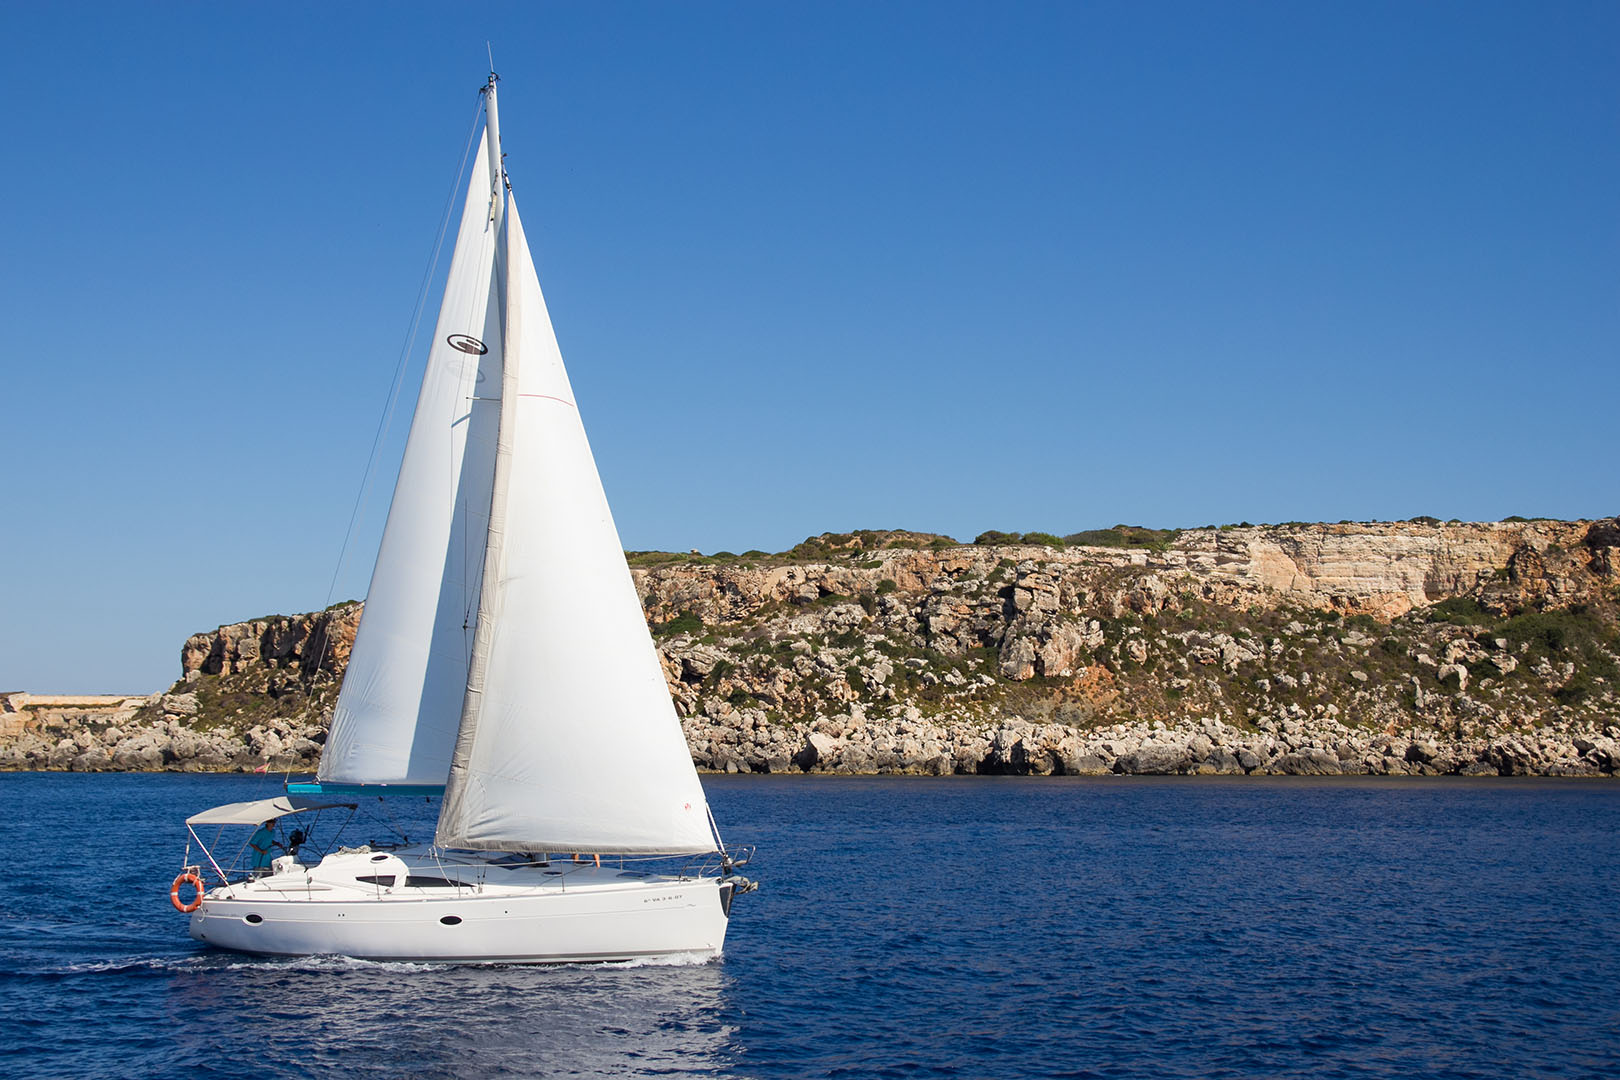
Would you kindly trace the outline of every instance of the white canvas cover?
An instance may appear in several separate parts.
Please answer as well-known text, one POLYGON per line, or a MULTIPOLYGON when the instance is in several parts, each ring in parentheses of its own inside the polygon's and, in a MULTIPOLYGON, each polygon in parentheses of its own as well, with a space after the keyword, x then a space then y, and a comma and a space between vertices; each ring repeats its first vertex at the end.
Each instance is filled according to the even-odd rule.
POLYGON ((255 825, 294 813, 337 807, 355 808, 355 804, 314 800, 296 795, 284 795, 269 799, 228 804, 201 812, 186 819, 186 825, 255 825))
POLYGON ((715 850, 705 798, 676 716, 580 419, 515 204, 507 202, 508 295, 499 444, 475 656, 437 834, 438 845, 451 848, 647 853, 700 852, 715 850))
POLYGON ((460 716, 475 623, 493 468, 502 332, 499 199, 491 221, 491 167, 487 141, 482 141, 469 186, 432 345, 364 611, 318 771, 318 780, 329 783, 438 785, 444 782, 460 716))

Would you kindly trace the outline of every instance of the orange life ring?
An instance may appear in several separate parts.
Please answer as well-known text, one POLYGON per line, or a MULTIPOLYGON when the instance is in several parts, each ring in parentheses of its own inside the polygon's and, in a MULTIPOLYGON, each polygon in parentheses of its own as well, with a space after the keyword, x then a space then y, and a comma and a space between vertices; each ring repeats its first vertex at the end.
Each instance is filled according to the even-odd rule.
POLYGON ((181 913, 189 913, 198 909, 202 904, 205 888, 202 878, 196 873, 190 870, 186 870, 176 877, 171 887, 170 896, 172 905, 181 913), (195 896, 190 903, 183 903, 180 899, 180 888, 188 882, 195 888, 195 896))

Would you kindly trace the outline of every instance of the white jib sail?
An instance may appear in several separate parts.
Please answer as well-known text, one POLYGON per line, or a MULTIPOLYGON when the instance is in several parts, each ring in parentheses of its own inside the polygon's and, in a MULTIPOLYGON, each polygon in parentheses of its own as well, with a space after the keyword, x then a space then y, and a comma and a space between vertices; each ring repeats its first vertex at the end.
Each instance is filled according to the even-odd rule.
POLYGON ((477 648, 436 840, 448 848, 644 853, 704 852, 715 848, 703 791, 685 743, 578 412, 514 202, 507 206, 508 293, 502 422, 477 648))
POLYGON ((317 775, 327 783, 439 785, 444 782, 458 728, 474 632, 487 528, 501 372, 501 287, 497 270, 501 245, 501 220, 491 220, 489 149, 483 140, 472 174, 433 341, 365 607, 317 775))

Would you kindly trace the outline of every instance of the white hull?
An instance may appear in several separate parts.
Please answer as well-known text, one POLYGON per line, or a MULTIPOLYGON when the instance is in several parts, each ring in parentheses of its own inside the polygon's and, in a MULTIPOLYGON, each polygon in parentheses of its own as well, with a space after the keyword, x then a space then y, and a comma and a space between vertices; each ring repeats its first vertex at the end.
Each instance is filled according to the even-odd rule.
POLYGON ((550 867, 507 869, 487 863, 452 863, 358 853, 329 857, 312 870, 297 866, 264 878, 213 889, 190 918, 190 936, 209 945, 244 952, 271 955, 333 954, 373 960, 462 963, 559 963, 612 961, 685 955, 709 959, 722 951, 732 886, 715 877, 656 876, 589 864, 555 863, 550 867), (393 872, 399 888, 358 882, 360 875, 388 879, 393 872), (403 883, 428 877, 446 887, 412 888, 403 883))

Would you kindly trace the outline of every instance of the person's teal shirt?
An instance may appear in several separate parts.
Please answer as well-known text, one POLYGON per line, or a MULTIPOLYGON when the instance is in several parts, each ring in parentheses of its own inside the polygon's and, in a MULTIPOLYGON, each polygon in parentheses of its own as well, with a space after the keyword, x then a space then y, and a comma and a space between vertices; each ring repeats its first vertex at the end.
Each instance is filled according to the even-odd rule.
POLYGON ((267 822, 259 826, 248 842, 250 854, 250 867, 255 870, 262 870, 270 868, 274 832, 272 823, 267 822))

